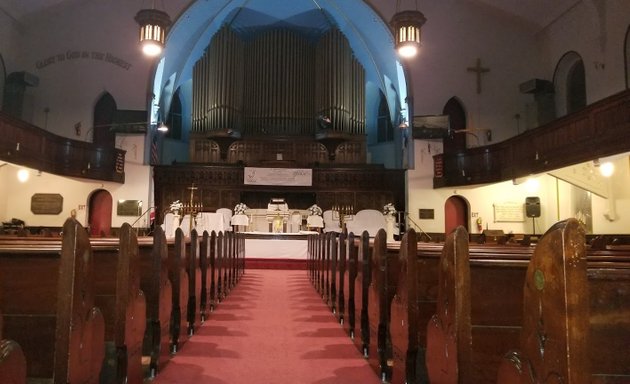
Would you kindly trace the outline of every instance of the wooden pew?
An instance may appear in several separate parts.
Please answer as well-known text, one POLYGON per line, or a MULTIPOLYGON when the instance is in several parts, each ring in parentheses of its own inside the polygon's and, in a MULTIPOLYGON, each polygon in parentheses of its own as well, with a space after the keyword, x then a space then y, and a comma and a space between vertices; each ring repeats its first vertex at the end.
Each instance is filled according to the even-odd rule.
POLYGON ((11 384, 26 384, 27 373, 26 360, 23 352, 19 344, 12 340, 6 339, 2 337, 2 316, 0 313, 0 383, 11 384))
POLYGON ((175 239, 173 243, 168 245, 168 274, 172 289, 172 297, 170 323, 170 331, 171 353, 176 353, 187 339, 188 322, 187 313, 189 284, 188 279, 188 273, 186 267, 186 242, 182 230, 178 228, 175 234, 175 239))
POLYGON ((120 229, 120 235, 118 241, 100 241, 96 239, 92 240, 93 260, 95 272, 94 280, 95 288, 95 303, 102 311, 105 323, 106 356, 101 373, 100 383, 137 383, 142 382, 144 375, 142 364, 142 348, 146 325, 146 302, 144 294, 140 287, 140 265, 138 241, 134 229, 126 222, 120 229))
POLYGON ((515 383, 562 382, 579 384, 591 382, 589 363, 589 293, 584 235, 584 230, 576 220, 571 219, 555 225, 547 231, 538 244, 527 269, 526 281, 524 289, 523 326, 521 334, 521 352, 513 351, 501 366, 498 373, 498 383, 515 383))
POLYGON ((86 230, 75 220, 69 219, 64 223, 61 243, 50 242, 43 246, 33 245, 29 247, 0 246, 0 266, 2 301, 1 308, 4 314, 3 335, 18 342, 23 349, 26 358, 29 378, 41 380, 51 380, 55 383, 98 383, 104 356, 104 321, 101 312, 94 304, 94 278, 92 254, 86 230))
POLYGON ((201 303, 200 301, 201 297, 202 279, 203 279, 200 258, 200 241, 196 229, 192 229, 190 237, 189 250, 186 254, 186 271, 188 276, 187 305, 187 320, 188 326, 187 331, 189 336, 192 336, 198 329, 202 321, 201 303))
POLYGON ((464 227, 459 227, 447 236, 440 261, 437 310, 431 319, 427 327, 426 359, 429 381, 439 383, 463 383, 472 379, 472 355, 470 347, 472 343, 471 324, 470 268, 469 264, 468 235, 464 227))
POLYGON ((149 356, 149 363, 148 376, 152 378, 165 367, 170 358, 172 335, 170 331, 170 321, 172 310, 172 285, 169 279, 168 260, 168 249, 166 237, 161 227, 157 226, 152 239, 146 238, 140 245, 140 267, 141 275, 140 286, 145 295, 146 303, 146 329, 143 344, 143 356, 149 356))
MULTIPOLYGON (((506 351, 519 348, 521 327, 527 323, 526 314, 538 313, 538 307, 526 308, 523 294, 530 258, 528 253, 518 254, 510 249, 502 256, 493 249, 490 258, 480 250, 470 251, 469 260, 470 286, 457 286, 456 293, 462 296, 462 301, 471 303, 469 322, 449 320, 459 327, 448 337, 465 334, 468 327, 472 336, 470 351, 470 359, 457 354, 451 347, 450 361, 430 362, 429 358, 445 357, 444 353, 426 353, 429 369, 436 364, 444 370, 455 367, 470 374, 451 376, 467 382, 494 382, 503 356, 496 351, 506 351)), ((587 327, 582 330, 590 336, 589 344, 581 348, 589 354, 588 363, 579 365, 586 370, 589 364, 593 374, 588 382, 630 383, 630 359, 627 354, 619 353, 630 340, 630 320, 627 315, 630 311, 630 265, 627 255, 618 254, 599 262, 596 256, 585 254, 589 295, 582 295, 590 308, 580 316, 587 319, 587 327)), ((561 242, 552 240, 564 233, 575 232, 579 225, 570 219, 551 228, 538 244, 532 261, 540 251, 552 256, 551 243, 563 250, 561 242), (570 229, 565 231, 563 225, 570 229)), ((569 235, 565 235, 565 242, 574 241, 574 247, 584 247, 584 238, 579 242, 569 235)), ((464 281, 461 268, 450 268, 451 273, 461 273, 452 280, 464 281)), ((468 318, 465 313, 453 314, 454 307, 449 313, 460 320, 468 318)), ((544 262, 550 262, 551 257, 547 257, 544 262)), ((427 346, 433 342, 428 339, 427 346)))
POLYGON ((392 341, 392 353, 393 365, 391 383, 417 383, 428 382, 425 360, 426 352, 426 346, 421 344, 419 339, 420 333, 420 323, 419 319, 420 313, 418 282, 418 266, 416 254, 417 248, 417 235, 414 229, 410 229, 404 235, 401 241, 398 257, 398 266, 399 276, 396 288, 396 293, 390 307, 391 313, 391 322, 390 329, 392 341))

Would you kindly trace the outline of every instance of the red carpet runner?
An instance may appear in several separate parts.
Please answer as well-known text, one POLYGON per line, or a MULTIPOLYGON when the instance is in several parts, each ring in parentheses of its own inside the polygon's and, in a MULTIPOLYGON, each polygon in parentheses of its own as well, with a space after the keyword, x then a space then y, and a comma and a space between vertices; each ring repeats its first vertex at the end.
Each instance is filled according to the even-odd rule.
POLYGON ((196 335, 192 336, 154 381, 155 384, 215 383, 220 384, 258 383, 289 384, 378 384, 380 380, 361 355, 312 286, 305 271, 277 270, 256 270, 248 269, 237 286, 209 317, 196 335))

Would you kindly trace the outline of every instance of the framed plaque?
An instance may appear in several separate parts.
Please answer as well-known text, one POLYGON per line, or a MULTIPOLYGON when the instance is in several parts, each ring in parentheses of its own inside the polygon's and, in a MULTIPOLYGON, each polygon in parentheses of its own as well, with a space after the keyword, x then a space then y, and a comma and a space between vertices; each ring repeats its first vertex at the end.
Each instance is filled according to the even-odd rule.
POLYGON ((61 194, 49 193, 37 193, 32 195, 31 200, 31 212, 34 214, 44 214, 57 215, 61 213, 63 209, 63 197, 61 194))
POLYGON ((142 211, 142 200, 119 200, 117 204, 117 216, 134 216, 136 217, 141 215, 142 211))

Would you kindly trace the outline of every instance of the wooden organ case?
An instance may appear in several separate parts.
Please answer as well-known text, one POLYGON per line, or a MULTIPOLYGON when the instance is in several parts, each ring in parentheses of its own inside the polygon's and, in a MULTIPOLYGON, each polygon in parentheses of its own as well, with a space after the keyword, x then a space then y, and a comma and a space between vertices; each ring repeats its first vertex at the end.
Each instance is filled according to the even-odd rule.
POLYGON ((335 205, 347 205, 362 209, 380 209, 389 201, 404 211, 404 170, 388 170, 381 166, 366 164, 366 71, 355 57, 345 36, 335 27, 316 37, 285 28, 272 29, 248 38, 225 26, 214 35, 204 54, 194 66, 192 85, 192 125, 190 134, 189 163, 154 167, 155 199, 160 217, 172 201, 185 198, 186 188, 193 183, 197 187, 205 209, 212 210, 223 207, 232 208, 239 202, 255 204, 250 198, 256 194, 290 197, 292 206, 306 209, 311 203, 316 203, 325 210, 335 205), (244 167, 295 168, 313 168, 313 185, 306 187, 244 186, 243 175, 244 167))

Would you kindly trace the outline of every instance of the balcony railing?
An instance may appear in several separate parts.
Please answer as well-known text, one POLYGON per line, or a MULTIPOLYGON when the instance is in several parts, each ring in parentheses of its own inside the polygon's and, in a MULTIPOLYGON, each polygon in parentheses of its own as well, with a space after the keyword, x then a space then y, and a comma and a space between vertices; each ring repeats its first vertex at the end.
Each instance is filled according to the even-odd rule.
POLYGON ((0 159, 15 164, 58 175, 123 183, 125 179, 124 167, 125 161, 125 151, 114 148, 103 148, 87 142, 70 139, 53 134, 45 130, 0 112, 0 159))
POLYGON ((626 90, 590 105, 579 111, 499 143, 487 146, 470 148, 458 153, 434 155, 434 188, 461 186, 499 182, 541 173, 587 161, 630 151, 630 90, 626 90))

